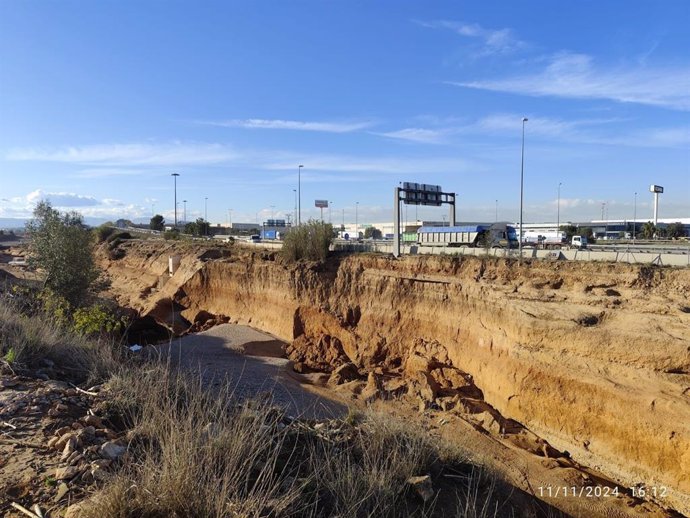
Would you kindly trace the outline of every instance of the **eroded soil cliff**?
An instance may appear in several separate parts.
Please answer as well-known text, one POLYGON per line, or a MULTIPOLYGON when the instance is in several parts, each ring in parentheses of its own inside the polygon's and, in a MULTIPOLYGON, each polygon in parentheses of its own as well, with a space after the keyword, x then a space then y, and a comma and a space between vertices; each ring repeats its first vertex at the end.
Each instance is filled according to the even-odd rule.
POLYGON ((371 372, 383 379, 406 377, 416 391, 432 391, 426 398, 439 404, 446 398, 482 399, 501 415, 498 433, 508 433, 507 424, 525 427, 571 458, 598 470, 627 486, 668 487, 662 503, 690 514, 690 270, 616 264, 533 262, 523 264, 491 258, 409 257, 399 260, 377 255, 335 256, 324 264, 285 265, 274 253, 230 248, 210 250, 205 246, 134 242, 122 243, 116 260, 102 250, 101 262, 111 277, 113 293, 121 303, 181 332, 192 324, 199 329, 207 320, 245 322, 290 342, 287 353, 303 369, 330 371, 350 361, 362 372, 371 372), (180 267, 171 278, 167 273, 169 255, 181 255, 180 267))

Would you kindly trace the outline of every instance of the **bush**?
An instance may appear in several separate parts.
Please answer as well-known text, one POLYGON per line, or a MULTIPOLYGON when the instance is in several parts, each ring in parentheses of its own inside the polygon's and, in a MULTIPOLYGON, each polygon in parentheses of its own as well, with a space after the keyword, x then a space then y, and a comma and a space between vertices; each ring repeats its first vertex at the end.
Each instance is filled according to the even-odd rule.
POLYGON ((104 224, 96 228, 95 231, 97 238, 98 243, 101 243, 109 238, 116 230, 110 226, 104 224))
POLYGON ((164 232, 163 236, 165 240, 179 240, 180 236, 179 232, 175 229, 171 230, 168 230, 164 232))
POLYGON ((43 200, 35 208, 32 219, 26 227, 30 241, 28 253, 29 264, 42 270, 45 275, 44 286, 74 305, 78 305, 85 297, 89 289, 99 275, 93 259, 93 236, 83 223, 82 216, 75 212, 62 214, 51 206, 49 202, 43 200))
POLYGON ((107 335, 118 334, 122 332, 124 328, 123 321, 102 305, 98 304, 92 306, 79 308, 73 312, 73 328, 76 333, 83 336, 107 334, 107 335))
POLYGON ((11 300, 0 300, 0 355, 16 369, 45 367, 43 360, 53 361, 55 371, 63 371, 67 378, 76 382, 91 381, 103 381, 118 369, 119 358, 115 347, 109 343, 95 343, 72 333, 45 315, 23 316, 11 300))
POLYGON ((331 224, 327 224, 316 220, 310 220, 309 222, 293 228, 288 232, 283 243, 282 254, 285 259, 292 262, 304 259, 316 261, 322 261, 326 259, 331 244, 333 239, 333 228, 331 224))

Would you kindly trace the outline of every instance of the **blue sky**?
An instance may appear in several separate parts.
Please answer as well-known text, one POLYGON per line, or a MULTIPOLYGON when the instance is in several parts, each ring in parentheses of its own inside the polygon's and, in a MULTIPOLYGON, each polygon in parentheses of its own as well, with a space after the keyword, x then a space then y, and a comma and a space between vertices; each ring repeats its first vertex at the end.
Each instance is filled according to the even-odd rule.
MULTIPOLYGON (((0 218, 27 216, 38 199, 47 198, 62 209, 75 209, 92 218, 149 218, 152 210, 173 220, 173 172, 178 172, 178 200, 187 200, 187 219, 204 215, 205 196, 211 222, 235 221, 249 221, 293 213, 298 164, 302 164, 302 219, 317 215, 314 198, 333 201, 333 221, 353 221, 357 201, 360 222, 391 221, 393 188, 402 180, 436 184, 459 195, 458 220, 494 220, 497 200, 499 219, 518 220, 522 116, 529 117, 525 127, 525 221, 556 220, 557 186, 561 183, 561 220, 599 219, 604 202, 608 218, 632 218, 635 191, 638 217, 651 216, 650 183, 664 185, 659 217, 690 217, 690 2, 680 0, 469 2, 353 1, 24 1, 0 0, 0 218)), ((440 220, 445 210, 419 207, 418 217, 440 220)))

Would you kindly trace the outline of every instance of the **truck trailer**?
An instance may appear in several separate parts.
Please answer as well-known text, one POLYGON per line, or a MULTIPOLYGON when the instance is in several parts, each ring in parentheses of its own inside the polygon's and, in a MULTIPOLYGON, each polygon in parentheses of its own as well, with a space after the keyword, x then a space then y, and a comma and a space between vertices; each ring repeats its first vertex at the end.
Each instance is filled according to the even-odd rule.
POLYGON ((496 224, 459 226, 437 227, 422 226, 417 230, 417 244, 421 246, 438 246, 457 247, 462 246, 496 248, 517 248, 518 244, 515 228, 509 225, 497 223, 496 224))

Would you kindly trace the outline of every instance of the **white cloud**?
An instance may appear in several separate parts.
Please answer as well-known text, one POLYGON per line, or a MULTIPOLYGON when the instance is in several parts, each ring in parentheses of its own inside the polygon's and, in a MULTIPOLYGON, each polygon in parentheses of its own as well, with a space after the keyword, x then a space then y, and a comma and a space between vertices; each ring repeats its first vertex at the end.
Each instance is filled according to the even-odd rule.
POLYGON ((429 22, 418 21, 417 23, 425 27, 437 29, 438 28, 451 30, 462 37, 478 39, 482 42, 482 48, 478 55, 501 54, 510 53, 520 49, 526 47, 526 43, 516 38, 512 30, 507 28, 499 29, 488 29, 483 27, 476 23, 472 24, 449 20, 438 20, 429 22))
POLYGON ((595 66, 592 56, 563 52, 552 57, 544 69, 531 74, 518 75, 500 79, 459 82, 448 82, 457 86, 535 96, 548 96, 585 99, 604 99, 627 103, 635 103, 656 106, 685 111, 690 110, 690 66, 655 68, 638 65, 631 67, 622 66, 614 67, 595 66))
POLYGON ((225 121, 195 121, 199 124, 210 125, 224 127, 237 127, 251 129, 276 129, 306 131, 338 133, 346 133, 361 130, 371 126, 372 122, 368 121, 332 122, 297 121, 291 120, 269 119, 234 119, 225 121))
POLYGON ((89 196, 85 196, 73 193, 60 192, 56 193, 45 192, 39 189, 29 193, 26 197, 26 201, 31 204, 35 204, 42 200, 49 200, 54 207, 68 208, 77 207, 87 207, 100 204, 96 198, 89 196))

